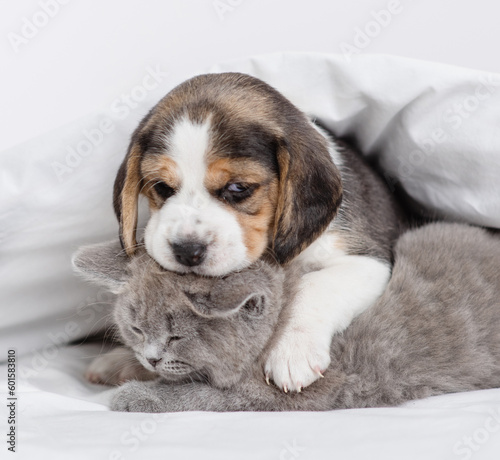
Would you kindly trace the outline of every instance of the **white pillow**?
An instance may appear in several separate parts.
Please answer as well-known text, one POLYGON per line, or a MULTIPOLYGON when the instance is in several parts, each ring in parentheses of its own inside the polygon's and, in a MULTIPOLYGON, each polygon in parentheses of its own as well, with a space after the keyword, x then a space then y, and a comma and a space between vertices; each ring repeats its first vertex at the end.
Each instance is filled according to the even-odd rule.
MULTIPOLYGON (((291 53, 257 57, 215 67, 211 71, 238 71, 252 74, 269 82, 305 111, 315 116, 338 135, 354 135, 365 155, 376 157, 390 176, 396 178, 416 201, 430 210, 478 224, 500 228, 500 76, 476 71, 394 57, 362 55, 347 63, 342 56, 291 53)), ((83 337, 100 326, 111 296, 73 276, 70 262, 71 254, 80 245, 109 239, 117 235, 118 228, 112 209, 112 190, 115 174, 125 154, 129 138, 140 118, 170 88, 162 88, 140 103, 133 113, 123 119, 114 118, 108 113, 98 113, 1 153, 0 212, 0 285, 2 316, 0 343, 2 349, 17 348, 18 354, 41 348, 34 368, 51 356, 58 356, 54 344, 83 337)))

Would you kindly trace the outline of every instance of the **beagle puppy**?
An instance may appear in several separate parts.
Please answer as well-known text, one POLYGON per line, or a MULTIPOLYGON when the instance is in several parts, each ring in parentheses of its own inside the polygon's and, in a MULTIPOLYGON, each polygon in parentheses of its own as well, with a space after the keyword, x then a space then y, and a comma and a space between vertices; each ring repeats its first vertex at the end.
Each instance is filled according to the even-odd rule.
POLYGON ((139 195, 147 197, 151 214, 144 233, 145 246, 149 254, 165 269, 183 273, 192 272, 207 276, 220 276, 244 268, 263 256, 272 257, 280 264, 296 264, 302 275, 299 292, 286 328, 265 360, 264 375, 285 391, 299 391, 319 378, 330 363, 329 347, 333 334, 343 331, 355 317, 372 304, 384 290, 391 274, 392 246, 399 233, 399 216, 397 206, 385 185, 355 152, 335 140, 271 86, 251 76, 235 73, 199 75, 174 88, 144 118, 132 136, 128 152, 118 172, 114 187, 114 208, 119 221, 121 242, 127 253, 132 256, 137 247, 136 233, 139 195))

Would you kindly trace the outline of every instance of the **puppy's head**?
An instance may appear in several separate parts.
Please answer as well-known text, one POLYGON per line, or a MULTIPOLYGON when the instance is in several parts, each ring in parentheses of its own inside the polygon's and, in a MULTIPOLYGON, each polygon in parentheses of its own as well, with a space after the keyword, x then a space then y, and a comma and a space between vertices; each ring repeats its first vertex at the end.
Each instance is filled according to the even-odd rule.
POLYGON ((274 89, 260 80, 243 74, 225 73, 198 76, 178 86, 159 102, 142 121, 134 133, 126 157, 119 170, 114 186, 114 206, 120 225, 121 241, 128 253, 133 254, 136 243, 136 231, 139 193, 145 194, 149 202, 151 217, 144 232, 147 251, 166 269, 179 272, 191 272, 212 276, 222 275, 245 267, 257 259, 269 248, 280 263, 286 263, 312 242, 326 227, 335 215, 341 200, 342 190, 339 172, 331 160, 326 139, 315 129, 305 115, 274 89))

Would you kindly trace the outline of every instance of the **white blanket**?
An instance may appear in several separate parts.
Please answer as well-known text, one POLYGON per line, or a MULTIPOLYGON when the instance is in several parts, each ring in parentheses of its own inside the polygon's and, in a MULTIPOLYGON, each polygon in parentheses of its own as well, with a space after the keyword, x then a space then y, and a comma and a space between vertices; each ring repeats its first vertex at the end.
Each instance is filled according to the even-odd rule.
MULTIPOLYGON (((226 460, 249 459, 289 460, 376 459, 384 460, 461 459, 475 459, 496 460, 500 451, 500 389, 488 390, 436 397, 410 403, 398 408, 364 409, 317 413, 189 413, 163 414, 117 413, 109 411, 107 404, 113 389, 87 384, 81 377, 91 357, 100 351, 100 346, 62 348, 44 363, 29 355, 20 360, 18 374, 26 376, 18 381, 17 454, 11 458, 26 460, 77 460, 81 459, 104 460, 139 459, 226 460)), ((6 401, 6 366, 0 368, 2 401, 6 401)), ((10 458, 5 452, 7 446, 3 443, 0 458, 10 458)))
MULTIPOLYGON (((18 459, 209 458, 329 459, 498 458, 500 447, 500 389, 445 396, 408 404, 402 408, 292 414, 211 414, 188 413, 163 416, 158 420, 150 415, 110 413, 106 405, 110 392, 86 383, 81 376, 89 357, 99 351, 94 347, 57 349, 56 345, 85 335, 99 325, 112 299, 103 291, 85 284, 74 278, 69 261, 72 252, 81 244, 111 238, 118 233, 111 206, 111 192, 114 175, 125 152, 128 139, 138 119, 168 88, 160 87, 126 119, 113 118, 111 113, 97 113, 1 154, 0 211, 0 291, 2 295, 1 349, 17 348, 20 359, 18 371, 18 459)), ((288 96, 294 103, 317 118, 337 134, 353 136, 365 155, 374 157, 384 169, 390 185, 401 184, 411 197, 429 212, 475 223, 500 228, 500 76, 465 69, 383 56, 361 56, 349 63, 339 56, 282 54, 255 58, 218 66, 213 71, 244 71, 264 79, 288 96)), ((0 391, 5 402, 7 397, 6 366, 0 370, 0 391)))

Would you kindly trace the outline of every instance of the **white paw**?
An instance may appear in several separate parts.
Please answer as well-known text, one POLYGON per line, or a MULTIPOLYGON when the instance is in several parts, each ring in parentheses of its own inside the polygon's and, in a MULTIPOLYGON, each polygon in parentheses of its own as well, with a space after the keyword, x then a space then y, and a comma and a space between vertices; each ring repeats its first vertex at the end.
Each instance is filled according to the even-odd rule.
POLYGON ((123 347, 117 347, 109 352, 95 358, 91 363, 85 373, 85 377, 90 383, 109 385, 119 385, 130 380, 149 380, 154 379, 156 375, 144 368, 136 358, 132 351, 123 347))
POLYGON ((316 334, 312 331, 307 332, 295 329, 287 331, 272 348, 265 363, 264 369, 267 382, 271 378, 277 386, 286 392, 291 391, 299 392, 323 376, 330 363, 330 347, 331 339, 330 335, 326 338, 316 334))

